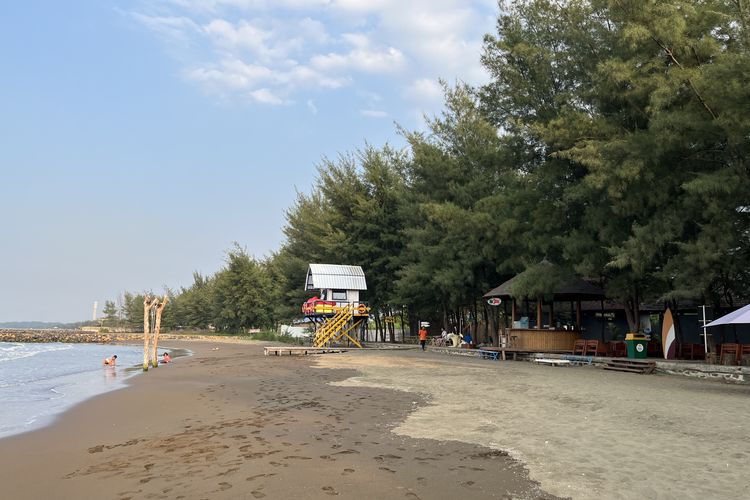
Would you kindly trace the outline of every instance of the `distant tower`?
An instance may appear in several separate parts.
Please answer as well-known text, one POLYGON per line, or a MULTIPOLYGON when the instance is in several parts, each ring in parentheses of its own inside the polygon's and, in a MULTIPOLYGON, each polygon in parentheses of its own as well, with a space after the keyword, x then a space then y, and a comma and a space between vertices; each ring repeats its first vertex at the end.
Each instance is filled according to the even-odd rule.
POLYGON ((93 306, 92 321, 96 321, 97 315, 97 311, 98 301, 94 301, 93 306))

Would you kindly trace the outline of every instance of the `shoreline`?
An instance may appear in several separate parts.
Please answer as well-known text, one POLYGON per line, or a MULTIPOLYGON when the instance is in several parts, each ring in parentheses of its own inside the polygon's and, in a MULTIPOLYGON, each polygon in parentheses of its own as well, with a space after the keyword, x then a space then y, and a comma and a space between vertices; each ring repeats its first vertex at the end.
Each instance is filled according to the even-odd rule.
POLYGON ((390 431, 421 405, 422 398, 399 391, 365 388, 351 389, 330 385, 358 375, 353 369, 313 369, 311 359, 263 357, 261 342, 184 342, 196 354, 139 377, 130 377, 124 390, 101 394, 74 406, 48 427, 0 439, 0 477, 6 494, 13 499, 36 498, 53 492, 56 498, 213 498, 283 498, 301 494, 306 498, 329 498, 336 495, 352 498, 491 498, 501 491, 515 498, 552 498, 529 479, 522 464, 503 453, 461 442, 406 438, 390 431))
MULTIPOLYGON (((122 351, 116 346, 124 346, 141 350, 141 345, 128 342, 108 344, 86 343, 92 345, 103 345, 112 346, 116 354, 120 354, 120 362, 117 367, 102 367, 99 357, 91 360, 93 364, 83 371, 72 371, 50 377, 31 379, 23 383, 30 385, 20 393, 10 393, 11 400, 18 405, 15 419, 4 421, 0 439, 21 435, 51 426, 73 408, 93 398, 112 392, 116 392, 128 387, 132 379, 143 373, 142 365, 133 363, 131 350, 130 363, 125 362, 122 351), (38 394, 34 392, 36 384, 48 384, 46 391, 38 394), (18 399, 20 394, 29 394, 32 398, 24 400, 18 399), (96 381, 99 376, 106 378, 106 383, 96 381), (34 410, 24 408, 25 405, 36 405, 34 410), (44 399, 38 395, 53 393, 44 399), (40 405, 47 398, 47 404, 40 405)), ((184 347, 170 347, 168 342, 160 350, 172 352, 173 360, 191 356, 193 351, 184 347)), ((44 344, 64 346, 74 346, 81 343, 45 342, 44 344)), ((30 368, 37 358, 31 357, 26 363, 26 371, 30 368)), ((79 358, 88 360, 86 352, 79 352, 79 358)), ((16 341, 6 344, 18 344, 16 341)), ((79 370, 85 365, 79 365, 79 370)), ((32 345, 40 343, 28 343, 32 345)))

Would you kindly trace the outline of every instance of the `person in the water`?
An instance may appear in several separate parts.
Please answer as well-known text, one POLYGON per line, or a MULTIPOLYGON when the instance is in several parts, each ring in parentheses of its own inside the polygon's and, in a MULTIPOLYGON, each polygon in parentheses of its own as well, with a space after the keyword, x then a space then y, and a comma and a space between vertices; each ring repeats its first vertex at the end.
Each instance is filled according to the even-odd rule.
POLYGON ((113 355, 113 356, 109 358, 105 358, 103 362, 104 365, 115 366, 116 364, 117 355, 113 355))

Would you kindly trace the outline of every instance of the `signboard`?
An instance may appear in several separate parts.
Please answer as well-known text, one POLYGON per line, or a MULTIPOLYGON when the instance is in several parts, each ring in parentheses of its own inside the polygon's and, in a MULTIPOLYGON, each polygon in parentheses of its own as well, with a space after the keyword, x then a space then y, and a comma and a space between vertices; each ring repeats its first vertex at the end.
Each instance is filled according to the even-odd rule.
POLYGON ((491 298, 487 300, 487 303, 490 305, 495 306, 499 306, 502 302, 500 298, 494 297, 496 298, 491 298))

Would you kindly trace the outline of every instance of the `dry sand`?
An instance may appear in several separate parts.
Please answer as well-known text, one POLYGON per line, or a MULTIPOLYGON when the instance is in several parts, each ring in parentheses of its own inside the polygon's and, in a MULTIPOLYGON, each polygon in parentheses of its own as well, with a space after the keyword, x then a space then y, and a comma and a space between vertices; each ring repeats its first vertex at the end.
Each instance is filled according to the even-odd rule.
MULTIPOLYGON (((330 385, 359 374, 353 370, 313 369, 311 358, 263 356, 259 344, 178 343, 170 341, 170 346, 191 348, 196 354, 132 379, 129 387, 94 398, 70 410, 48 428, 0 440, 0 497, 4 499, 120 499, 162 498, 211 499, 234 498, 307 499, 339 497, 362 499, 551 498, 531 480, 523 466, 505 453, 475 444, 483 426, 493 433, 492 424, 461 418, 468 408, 456 408, 456 414, 437 413, 446 421, 472 430, 463 442, 430 439, 427 434, 442 434, 443 424, 431 422, 435 415, 418 394, 374 388, 354 388, 330 385), (407 437, 407 431, 425 437, 407 437), (398 435, 390 430, 400 424, 398 435), (414 417, 401 424, 416 409, 414 417)), ((356 354, 331 355, 330 365, 363 366, 365 377, 354 383, 363 386, 371 373, 383 373, 368 383, 389 385, 393 379, 425 379, 437 361, 425 364, 402 354, 356 354), (389 373, 388 363, 399 369, 389 373)), ((459 363, 454 370, 456 381, 465 380, 465 367, 459 363)), ((485 368, 480 373, 495 373, 485 368)))
POLYGON ((352 353, 318 358, 319 368, 353 368, 361 374, 336 384, 340 386, 395 389, 423 395, 430 403, 417 409, 393 430, 400 436, 440 440, 451 439, 506 451, 524 463, 542 489, 555 495, 583 499, 727 499, 748 498, 750 478, 750 387, 676 377, 608 372, 589 367, 549 367, 520 362, 499 362, 413 351, 398 353, 352 353))

